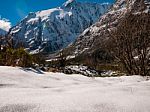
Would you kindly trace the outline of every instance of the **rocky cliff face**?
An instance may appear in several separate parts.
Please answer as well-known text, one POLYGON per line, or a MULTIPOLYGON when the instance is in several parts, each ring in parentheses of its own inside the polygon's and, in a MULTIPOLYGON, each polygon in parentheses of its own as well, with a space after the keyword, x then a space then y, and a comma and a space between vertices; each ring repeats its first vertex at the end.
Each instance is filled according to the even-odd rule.
POLYGON ((69 47, 71 50, 71 54, 76 55, 85 54, 89 53, 89 54, 95 50, 100 48, 100 47, 103 43, 103 41, 105 41, 110 38, 109 31, 110 31, 114 29, 118 24, 124 18, 128 11, 134 14, 145 13, 150 13, 150 1, 148 0, 117 0, 117 1, 113 6, 110 11, 102 16, 99 21, 95 23, 95 24, 88 28, 79 36, 74 44, 69 47))
POLYGON ((10 34, 12 35, 15 42, 15 46, 17 47, 20 43, 24 45, 30 52, 35 53, 42 52, 51 53, 61 49, 65 47, 75 40, 77 36, 78 36, 87 28, 97 21, 98 21, 99 17, 106 13, 110 7, 110 5, 108 4, 85 3, 78 2, 74 0, 69 0, 60 7, 47 10, 40 11, 35 13, 31 13, 18 24, 12 28, 11 29, 9 33, 10 34))

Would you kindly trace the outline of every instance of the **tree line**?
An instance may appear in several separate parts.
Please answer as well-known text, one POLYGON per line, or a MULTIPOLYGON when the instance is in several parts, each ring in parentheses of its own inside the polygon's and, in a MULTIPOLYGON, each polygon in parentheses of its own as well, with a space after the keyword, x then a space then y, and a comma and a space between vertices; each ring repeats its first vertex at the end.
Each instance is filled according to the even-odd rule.
POLYGON ((7 35, 5 36, 0 36, 0 65, 3 66, 14 66, 27 67, 31 67, 35 65, 33 64, 40 64, 41 60, 44 61, 40 57, 39 55, 33 55, 28 53, 24 48, 21 43, 19 44, 20 46, 16 48, 14 48, 13 42, 13 38, 11 36, 7 35))

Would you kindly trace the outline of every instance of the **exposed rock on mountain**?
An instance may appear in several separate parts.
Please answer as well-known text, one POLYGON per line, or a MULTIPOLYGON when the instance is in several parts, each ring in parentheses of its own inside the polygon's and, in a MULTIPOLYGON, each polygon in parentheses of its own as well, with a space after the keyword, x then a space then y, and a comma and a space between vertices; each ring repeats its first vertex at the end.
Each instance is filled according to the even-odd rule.
POLYGON ((40 11, 35 13, 31 13, 26 17, 18 24, 12 28, 11 29, 9 33, 12 35, 15 42, 15 44, 16 48, 21 42, 26 48, 28 48, 30 52, 35 53, 42 52, 51 53, 61 49, 65 47, 76 39, 76 37, 80 34, 87 28, 97 21, 98 21, 99 17, 105 13, 106 12, 107 12, 110 7, 110 4, 104 4, 88 3, 84 3, 78 2, 74 0, 69 0, 60 7, 47 10, 40 11))
POLYGON ((113 6, 110 11, 101 17, 99 22, 96 22, 95 24, 88 28, 79 36, 74 44, 70 46, 68 50, 71 49, 71 56, 72 54, 74 55, 87 54, 89 53, 90 54, 101 47, 106 40, 109 39, 110 35, 109 35, 111 30, 113 30, 118 25, 128 12, 131 12, 132 14, 149 13, 150 13, 150 1, 148 0, 117 0, 115 4, 113 6))

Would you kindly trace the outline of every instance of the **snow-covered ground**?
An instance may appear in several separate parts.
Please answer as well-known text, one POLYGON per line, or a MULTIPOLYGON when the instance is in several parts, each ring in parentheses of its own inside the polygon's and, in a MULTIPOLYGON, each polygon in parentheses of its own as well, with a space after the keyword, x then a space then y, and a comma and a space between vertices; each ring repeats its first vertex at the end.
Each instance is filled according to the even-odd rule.
POLYGON ((36 71, 31 69, 27 69, 8 67, 0 67, 0 112, 150 112, 150 82, 146 77, 134 76, 111 77, 107 78, 90 78, 80 75, 67 75, 60 73, 44 73, 40 71, 36 71))

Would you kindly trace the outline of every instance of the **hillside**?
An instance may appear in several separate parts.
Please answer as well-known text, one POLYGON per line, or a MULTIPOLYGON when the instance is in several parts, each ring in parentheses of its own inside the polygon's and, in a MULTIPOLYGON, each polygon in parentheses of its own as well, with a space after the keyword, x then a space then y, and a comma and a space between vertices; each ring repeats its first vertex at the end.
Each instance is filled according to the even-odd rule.
MULTIPOLYGON (((150 14, 150 4, 149 0, 129 0, 128 2, 125 0, 117 0, 116 2, 108 13, 105 14, 101 17, 100 18, 98 22, 97 22, 93 25, 85 30, 84 31, 77 39, 69 48, 70 49, 72 49, 68 51, 72 53, 69 54, 73 54, 77 56, 81 54, 86 54, 84 55, 90 54, 104 46, 106 46, 102 44, 110 38, 111 38, 110 34, 112 33, 110 31, 114 29, 121 23, 124 18, 125 20, 126 15, 130 12, 132 14, 134 14, 142 18, 142 15, 140 14, 145 13, 150 14)), ((147 19, 149 19, 148 17, 147 19)), ((148 22, 147 24, 149 24, 148 22)))

